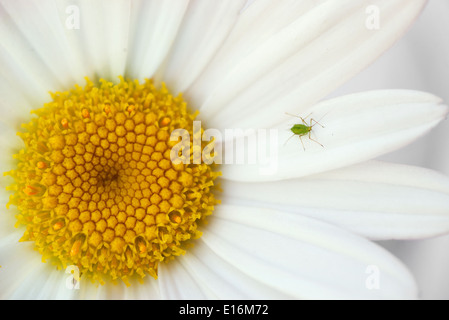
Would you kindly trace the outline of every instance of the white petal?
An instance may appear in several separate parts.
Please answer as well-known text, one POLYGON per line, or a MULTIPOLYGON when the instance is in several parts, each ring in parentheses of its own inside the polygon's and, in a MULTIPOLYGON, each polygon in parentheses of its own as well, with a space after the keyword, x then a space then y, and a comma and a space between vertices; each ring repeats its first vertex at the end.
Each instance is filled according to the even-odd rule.
MULTIPOLYGON (((41 94, 47 94, 48 90, 61 90, 72 86, 76 83, 82 81, 85 76, 107 78, 111 76, 110 68, 122 72, 126 56, 126 48, 129 23, 129 0, 116 0, 113 5, 108 1, 90 1, 82 0, 75 4, 70 1, 60 1, 56 2, 48 0, 30 1, 18 1, 2 1, 2 15, 6 19, 0 28, 0 32, 4 33, 2 45, 2 53, 5 58, 5 65, 12 69, 17 64, 16 72, 10 76, 32 77, 37 80, 34 86, 42 87, 41 94), (122 56, 116 55, 118 51, 122 56)), ((19 84, 28 88, 23 80, 19 84)), ((116 78, 119 74, 113 74, 112 78, 116 78)))
POLYGON ((191 1, 170 54, 165 63, 164 70, 160 72, 159 76, 169 87, 174 92, 180 92, 185 90, 198 76, 203 70, 212 58, 234 25, 240 11, 247 0, 219 1, 197 0, 191 1))
POLYGON ((1 132, 0 137, 0 144, 2 147, 2 152, 0 155, 0 167, 2 171, 0 174, 0 185, 3 185, 4 178, 3 173, 12 169, 16 168, 16 164, 14 159, 12 155, 19 152, 20 148, 25 147, 22 139, 16 134, 16 130, 9 125, 4 124, 0 119, 0 128, 1 132))
MULTIPOLYGON (((14 217, 16 213, 15 207, 11 206, 9 210, 4 209, 0 217, 0 299, 117 299, 160 299, 158 281, 150 277, 146 277, 143 284, 134 278, 129 280, 132 286, 128 287, 120 280, 116 284, 108 282, 102 285, 92 283, 90 279, 82 277, 78 287, 73 287, 70 281, 72 277, 69 270, 57 270, 55 266, 49 263, 43 263, 41 255, 33 249, 33 242, 18 242, 24 232, 24 228, 16 229, 14 225, 16 221, 14 217)), ((5 208, 7 200, 6 193, 2 192, 0 196, 0 207, 5 208)))
POLYGON ((396 0, 392 1, 375 0, 309 1, 287 1, 256 1, 242 13, 234 29, 211 63, 187 92, 186 96, 194 107, 199 109, 203 118, 208 120, 208 126, 215 128, 245 128, 270 126, 282 121, 284 111, 302 111, 324 97, 364 68, 386 50, 402 35, 419 13, 425 1, 396 0), (380 24, 378 29, 370 23, 375 18, 380 18, 380 24))
MULTIPOLYGON (((113 2, 105 0, 96 1, 82 0, 75 4, 69 0, 58 2, 58 9, 64 25, 60 31, 66 40, 68 46, 75 52, 68 62, 75 63, 82 63, 78 70, 75 70, 76 78, 76 82, 84 83, 83 78, 87 76, 94 80, 104 78, 113 81, 118 81, 118 76, 124 74, 128 51, 130 21, 131 9, 131 1, 127 0, 116 0, 113 2), (76 19, 79 11, 79 24, 73 24, 72 18, 76 19)), ((69 87, 74 85, 73 81, 69 87)))
MULTIPOLYGON (((54 3, 49 1, 1 1, 1 9, 2 23, 0 27, 0 33, 2 37, 2 44, 1 49, 3 58, 2 65, 27 73, 33 77, 39 77, 41 81, 36 81, 36 85, 43 84, 43 88, 42 93, 47 93, 49 84, 53 87, 59 86, 67 80, 70 67, 69 61, 64 53, 68 53, 63 45, 65 38, 61 37, 60 31, 63 29, 60 16, 54 3)), ((8 74, 13 77, 17 76, 16 72, 8 74)), ((27 84, 22 82, 21 85, 27 84)))
MULTIPOLYGON (((34 103, 39 104, 49 98, 48 91, 62 85, 55 66, 68 65, 64 55, 58 55, 51 43, 58 43, 57 36, 49 25, 49 18, 55 9, 41 12, 39 7, 32 2, 16 1, 1 1, 0 14, 2 21, 0 25, 0 37, 2 41, 0 45, 0 79, 1 83, 0 92, 2 96, 1 107, 2 119, 7 116, 9 121, 14 119, 14 116, 26 115, 34 103)), ((45 8, 49 1, 42 1, 45 8)))
POLYGON ((189 249, 185 256, 178 257, 174 260, 160 266, 159 273, 159 278, 163 298, 168 299, 252 299, 256 298, 267 299, 284 299, 289 298, 289 296, 252 278, 245 273, 238 269, 218 255, 200 239, 195 243, 194 248, 189 249))
POLYGON ((49 91, 62 91, 71 88, 76 84, 83 85, 85 76, 89 76, 94 81, 100 77, 118 80, 117 76, 124 73, 127 54, 130 2, 125 0, 115 1, 113 5, 108 1, 80 1, 75 4, 70 1, 52 1, 48 0, 30 1, 18 1, 2 1, 0 11, 2 22, 0 26, 0 36, 2 40, 0 47, 0 84, 0 93, 3 98, 0 104, 1 115, 8 119, 8 124, 15 125, 32 109, 40 108, 43 103, 50 100, 49 91))
POLYGON ((62 284, 65 288, 65 282, 57 282, 56 280, 59 276, 60 272, 56 271, 55 268, 43 263, 39 254, 33 250, 33 244, 29 243, 17 242, 20 237, 20 232, 14 232, 5 237, 4 233, 2 233, 2 238, 0 242, 0 299, 53 299, 57 297, 60 299, 66 299, 71 297, 73 293, 66 290, 60 290, 62 284))
MULTIPOLYGON (((130 286, 127 286, 122 280, 117 280, 115 283, 111 282, 106 282, 105 284, 101 285, 92 282, 87 278, 81 278, 81 281, 79 285, 79 289, 74 290, 74 298, 84 300, 158 300, 160 298, 157 280, 150 277, 143 279, 144 283, 141 283, 135 278, 130 279, 130 286)), ((64 275, 64 282, 67 277, 67 275, 64 275)))
MULTIPOLYGON (((3 97, 0 101, 0 116, 2 128, 7 127, 18 129, 20 124, 29 121, 30 101, 33 99, 31 95, 26 97, 26 93, 16 89, 18 88, 14 83, 14 79, 10 84, 11 77, 4 78, 6 77, 0 73, 0 95, 3 97)), ((34 101, 42 102, 50 96, 40 95, 40 99, 38 98, 34 101)), ((0 50, 0 56, 2 53, 0 48, 0 50)), ((25 81, 24 78, 21 79, 25 81)))
MULTIPOLYGON (((73 298, 74 293, 67 289, 65 285, 65 278, 64 271, 59 271, 53 266, 47 263, 43 263, 41 255, 33 249, 34 244, 31 242, 18 242, 24 231, 23 227, 18 229, 14 227, 15 219, 14 220, 15 209, 9 210, 3 209, 0 218, 0 267, 0 299, 68 299, 73 298)), ((5 208, 4 201, 0 201, 0 205, 5 208)))
MULTIPOLYGON (((107 282, 103 285, 93 284, 88 278, 82 277, 78 287, 74 287, 70 281, 72 280, 71 269, 59 270, 49 263, 43 263, 41 255, 33 249, 33 242, 18 242, 24 231, 6 232, 2 230, 0 244, 0 299, 7 299, 88 299, 141 299, 152 300, 160 298, 157 280, 150 277, 145 278, 143 284, 134 278, 130 280, 131 286, 127 287, 121 280, 116 283, 107 282)), ((0 219, 3 227, 4 219, 0 219)))
MULTIPOLYGON (((248 161, 244 164, 222 166, 223 178, 233 180, 250 181, 279 180, 303 176, 343 167, 368 160, 400 148, 426 133, 446 117, 448 110, 447 106, 439 104, 441 99, 430 94, 415 91, 399 90, 382 90, 349 95, 321 102, 309 110, 303 117, 312 112, 311 116, 307 120, 308 126, 311 117, 320 122, 324 127, 315 124, 311 133, 312 142, 307 135, 300 138, 294 137, 289 129, 296 123, 301 123, 300 119, 285 115, 286 122, 278 128, 278 136, 267 134, 257 136, 253 135, 247 140, 253 139, 253 147, 257 147, 257 159, 252 163, 248 161), (304 144, 304 151, 301 140, 304 144)), ((224 144, 225 153, 233 145, 224 144)), ((240 153, 251 152, 247 150, 239 150, 240 153)), ((231 163, 232 158, 222 162, 231 163)))
POLYGON ((190 283, 195 283, 195 289, 203 286, 219 297, 223 283, 228 282, 224 287, 226 294, 232 295, 231 286, 235 287, 235 296, 238 298, 249 292, 256 292, 252 298, 264 298, 264 291, 273 290, 291 298, 324 299, 401 299, 414 298, 416 294, 416 287, 409 273, 400 262, 383 249, 372 243, 340 229, 302 216, 266 209, 221 205, 217 209, 199 242, 203 242, 209 249, 209 255, 199 256, 207 250, 203 248, 197 252, 193 250, 195 257, 190 261, 189 251, 180 263, 184 268, 183 272, 170 273, 172 283, 164 285, 179 293, 170 297, 189 297, 190 283), (241 272, 251 279, 239 288, 239 279, 232 276, 241 272), (217 255, 225 266, 220 266, 217 258, 210 259, 211 254, 217 255), (214 274, 223 276, 220 282, 212 281, 217 279, 214 274), (259 284, 253 288, 246 288, 251 282, 259 284), (259 294, 253 289, 265 287, 259 294), (225 269, 235 269, 226 273, 225 269), (370 282, 378 276, 378 281, 370 282), (191 278, 188 283, 185 278, 191 278))
POLYGON ((131 283, 131 286, 123 288, 124 297, 120 299, 143 300, 160 300, 161 298, 159 287, 159 282, 148 275, 143 281, 145 282, 142 284, 137 281, 137 279, 131 283))
POLYGON ((142 80, 145 78, 151 78, 166 57, 173 43, 187 8, 189 0, 168 0, 164 1, 154 0, 132 1, 131 22, 132 26, 130 31, 133 36, 130 40, 129 53, 126 70, 126 76, 142 80))
POLYGON ((161 294, 163 299, 193 299, 198 300, 207 298, 207 292, 204 292, 198 282, 189 271, 178 261, 171 261, 167 265, 161 263, 158 277, 158 281, 160 281, 161 294))
MULTIPOLYGON (((96 52, 98 65, 106 64, 108 70, 103 74, 97 75, 112 81, 118 81, 118 75, 124 75, 129 48, 130 26, 131 9, 132 1, 128 0, 116 0, 112 3, 107 0, 103 0, 100 8, 100 12, 93 12, 93 21, 97 20, 100 15, 102 18, 101 30, 104 32, 100 35, 104 40, 104 46, 96 52)), ((98 46, 99 37, 92 37, 91 42, 92 46, 88 44, 89 48, 96 48, 92 43, 96 41, 98 46)))
POLYGON ((374 161, 307 177, 276 182, 250 183, 224 181, 219 185, 223 188, 222 201, 226 204, 244 204, 257 207, 264 206, 308 216, 334 224, 363 236, 378 240, 419 238, 433 236, 449 231, 449 179, 445 176, 424 168, 378 162, 374 161))
MULTIPOLYGON (((75 291, 67 289, 66 282, 67 275, 64 271, 56 270, 55 266, 42 262, 42 256, 33 249, 35 243, 29 242, 19 242, 25 230, 23 226, 19 228, 14 227, 16 221, 15 216, 18 212, 15 206, 11 206, 7 211, 6 206, 9 195, 6 191, 0 192, 0 207, 3 208, 0 217, 0 299, 71 299, 75 297, 75 291)), ((2 176, 0 187, 4 190, 5 179, 2 176)))

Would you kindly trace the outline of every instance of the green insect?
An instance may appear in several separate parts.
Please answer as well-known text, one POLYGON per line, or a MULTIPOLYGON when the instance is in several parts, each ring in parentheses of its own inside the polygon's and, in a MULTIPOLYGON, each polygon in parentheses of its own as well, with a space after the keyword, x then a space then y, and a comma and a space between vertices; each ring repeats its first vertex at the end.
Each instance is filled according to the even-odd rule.
POLYGON ((295 117, 300 118, 302 122, 302 124, 294 124, 290 129, 290 131, 294 133, 293 134, 285 143, 285 144, 292 138, 296 135, 298 136, 300 140, 304 150, 305 151, 304 143, 303 142, 301 137, 307 135, 308 135, 309 140, 313 141, 320 145, 321 147, 325 147, 322 144, 315 140, 311 138, 311 134, 313 126, 317 124, 324 128, 324 126, 319 123, 319 122, 312 118, 310 120, 309 124, 305 121, 311 114, 311 113, 304 118, 300 116, 293 115, 288 113, 285 114, 295 117))

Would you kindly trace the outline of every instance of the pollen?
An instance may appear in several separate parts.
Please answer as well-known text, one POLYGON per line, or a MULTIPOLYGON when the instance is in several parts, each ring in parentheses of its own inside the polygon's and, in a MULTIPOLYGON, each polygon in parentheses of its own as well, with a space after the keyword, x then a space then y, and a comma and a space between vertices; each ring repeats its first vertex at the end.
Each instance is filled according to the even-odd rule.
POLYGON ((18 207, 17 224, 26 227, 21 241, 32 241, 44 259, 62 269, 76 265, 83 276, 101 284, 108 280, 122 279, 127 285, 131 277, 143 278, 149 275, 157 279, 158 266, 184 253, 201 234, 200 229, 218 202, 214 195, 216 179, 220 174, 214 164, 173 164, 170 158, 171 148, 178 142, 169 140, 171 131, 181 128, 189 132, 193 145, 193 122, 197 114, 190 112, 181 96, 174 97, 163 84, 158 89, 150 79, 142 83, 121 78, 117 85, 101 79, 97 85, 87 78, 85 87, 77 86, 69 91, 52 93, 52 101, 32 112, 35 116, 18 134, 26 145, 15 157, 18 168, 4 174, 13 176, 14 182, 8 189, 12 192, 8 206, 14 205, 18 207))

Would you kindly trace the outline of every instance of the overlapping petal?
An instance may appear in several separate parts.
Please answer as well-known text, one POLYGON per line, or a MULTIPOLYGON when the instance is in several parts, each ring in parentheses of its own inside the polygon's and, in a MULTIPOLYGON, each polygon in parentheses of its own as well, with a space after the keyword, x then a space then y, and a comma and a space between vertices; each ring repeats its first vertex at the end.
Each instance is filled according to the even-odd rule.
POLYGON ((267 298, 266 292, 271 292, 271 297, 314 299, 404 299, 416 297, 417 291, 411 275, 402 264, 385 250, 370 242, 333 226, 302 216, 271 209, 264 209, 252 207, 222 205, 217 210, 198 246, 174 264, 161 267, 160 279, 163 298, 232 298, 232 293, 240 298, 267 298), (188 281, 189 286, 180 285, 174 290, 174 280, 183 282, 188 281), (229 276, 238 275, 231 283, 225 283, 229 276), (239 284, 243 275, 250 280, 239 284), (205 262, 198 257, 209 257, 205 262))
POLYGON ((197 0, 190 2, 175 41, 163 64, 160 68, 156 77, 159 81, 163 81, 175 92, 182 92, 190 86, 207 66, 209 62, 221 47, 224 40, 229 35, 240 15, 241 10, 245 7, 246 0, 219 1, 205 1, 197 0))
POLYGON ((186 95, 193 106, 199 109, 208 126, 219 129, 234 128, 268 127, 283 121, 283 112, 301 112, 313 105, 368 65, 395 42, 404 33, 423 7, 425 1, 396 0, 392 1, 379 0, 305 1, 286 0, 280 1, 261 0, 253 2, 240 16, 230 35, 194 84, 187 90, 186 95), (378 26, 370 24, 373 19, 378 21, 378 26))
POLYGON ((223 181, 223 203, 269 207, 315 218, 328 222, 375 240, 420 238, 438 235, 449 230, 449 180, 446 176, 427 169, 403 165, 372 161, 324 173, 301 178, 272 182, 247 183, 227 181, 223 181))
MULTIPOLYGON (((241 181, 262 181, 290 179, 335 169, 366 161, 400 148, 426 133, 446 117, 449 108, 441 103, 441 99, 428 93, 405 90, 381 90, 348 95, 328 100, 315 105, 301 116, 305 117, 311 113, 305 122, 310 126, 310 118, 318 121, 324 128, 314 122, 310 138, 318 142, 311 141, 308 135, 296 138, 289 129, 296 123, 302 123, 301 119, 284 114, 284 123, 277 127, 278 136, 265 131, 257 136, 257 131, 247 139, 256 149, 236 150, 235 160, 239 151, 247 156, 248 150, 257 150, 256 161, 222 166, 223 178, 241 181)), ((225 143, 219 146, 226 154, 226 149, 235 147, 238 143, 230 144, 225 143)), ((222 163, 233 163, 231 158, 227 160, 225 155, 222 163)))
MULTIPOLYGON (((30 111, 48 100, 48 91, 63 90, 75 83, 83 85, 83 77, 116 79, 119 74, 138 79, 155 77, 160 81, 165 80, 175 91, 184 90, 192 108, 199 108, 208 126, 220 129, 236 127, 271 127, 282 129, 276 148, 275 170, 261 170, 259 165, 224 166, 225 179, 247 181, 279 180, 309 176, 303 179, 255 185, 225 181, 224 205, 219 206, 204 235, 187 255, 161 267, 159 285, 151 279, 144 285, 127 288, 108 284, 99 288, 84 284, 79 291, 67 290, 64 274, 49 271, 49 265, 40 263, 40 257, 23 243, 17 244, 18 233, 3 230, 12 224, 9 218, 2 217, 0 251, 2 298, 87 298, 92 299, 153 298, 412 298, 416 296, 416 287, 408 271, 393 257, 372 243, 336 227, 310 218, 318 218, 372 238, 411 238, 440 233, 449 227, 444 209, 447 204, 447 181, 437 175, 417 169, 369 164, 329 172, 391 151, 427 132, 446 116, 447 109, 438 98, 428 94, 405 91, 387 91, 353 95, 313 105, 365 67, 399 38, 421 10, 425 0, 379 0, 257 1, 245 8, 243 0, 224 1, 214 5, 208 0, 128 1, 78 1, 75 5, 70 1, 0 1, 0 78, 2 145, 12 154, 17 139, 12 135, 30 111), (284 143, 289 138, 288 126, 300 119, 285 120, 285 112, 302 113, 307 112, 326 127, 314 126, 313 136, 324 148, 303 136, 306 152, 297 139, 284 143), (79 28, 70 28, 67 19, 79 9, 79 28), (378 17, 381 28, 370 27, 367 20, 378 17), (373 275, 380 276, 374 286, 369 281, 373 275)), ((1 157, 0 166, 8 170, 11 163, 1 157)), ((265 141, 260 147, 273 147, 265 141)))
POLYGON ((132 2, 132 11, 131 22, 132 26, 130 32, 132 36, 130 40, 130 50, 127 61, 126 70, 126 76, 142 80, 153 77, 156 71, 161 65, 173 44, 182 22, 189 4, 189 0, 169 0, 165 1, 151 0, 145 0, 132 2))

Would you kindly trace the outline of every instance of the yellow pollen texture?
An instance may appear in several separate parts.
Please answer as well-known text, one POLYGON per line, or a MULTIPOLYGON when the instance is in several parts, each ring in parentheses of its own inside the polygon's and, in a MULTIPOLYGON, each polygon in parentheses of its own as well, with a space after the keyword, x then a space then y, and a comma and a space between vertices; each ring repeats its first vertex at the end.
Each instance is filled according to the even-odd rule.
POLYGON ((130 276, 137 275, 139 279, 147 275, 157 278, 158 264, 185 253, 190 240, 201 236, 198 226, 211 214, 217 201, 214 196, 214 181, 220 173, 215 171, 213 166, 205 164, 174 164, 170 159, 171 148, 179 142, 170 140, 171 130, 182 128, 190 133, 192 150, 194 114, 189 113, 181 96, 173 97, 163 84, 158 90, 150 79, 142 83, 121 78, 117 85, 102 79, 97 86, 86 77, 86 87, 77 86, 70 91, 52 93, 52 102, 33 112, 36 116, 18 133, 26 145, 16 156, 17 169, 6 173, 14 178, 15 183, 7 189, 13 192, 7 207, 14 205, 18 207, 17 224, 27 226, 21 241, 34 241, 36 249, 49 261, 62 269, 75 264, 82 275, 102 284, 107 279, 121 279, 128 284, 130 276))

